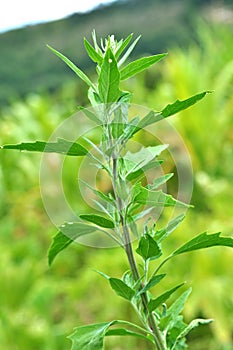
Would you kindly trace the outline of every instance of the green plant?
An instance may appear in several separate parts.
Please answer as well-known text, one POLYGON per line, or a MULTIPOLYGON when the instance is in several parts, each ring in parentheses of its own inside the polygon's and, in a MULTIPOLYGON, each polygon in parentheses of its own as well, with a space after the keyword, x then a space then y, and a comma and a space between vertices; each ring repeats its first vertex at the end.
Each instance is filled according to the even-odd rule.
POLYGON ((174 174, 167 174, 155 179, 153 183, 147 183, 145 174, 147 170, 158 167, 162 161, 156 159, 168 145, 159 145, 144 147, 132 154, 127 148, 128 142, 143 129, 195 104, 206 95, 207 91, 195 95, 187 99, 169 104, 159 112, 150 111, 144 118, 135 117, 129 121, 128 115, 131 93, 121 90, 120 82, 134 76, 164 58, 167 54, 162 54, 141 58, 127 64, 125 62, 139 39, 138 37, 130 46, 131 34, 124 40, 117 41, 111 35, 99 46, 93 31, 94 48, 85 38, 84 43, 88 54, 97 65, 98 82, 94 84, 88 76, 63 55, 51 47, 49 48, 68 65, 89 87, 88 96, 94 111, 81 109, 91 121, 96 123, 101 131, 101 140, 98 145, 86 137, 81 139, 80 143, 58 138, 55 142, 36 141, 12 145, 4 145, 1 149, 14 149, 50 153, 56 153, 76 157, 88 156, 109 180, 112 188, 106 193, 97 188, 91 188, 102 213, 91 213, 79 215, 80 221, 61 225, 49 250, 48 258, 50 265, 58 253, 70 245, 73 241, 97 231, 108 236, 123 249, 128 260, 129 268, 121 278, 112 277, 102 272, 99 272, 108 282, 117 295, 129 301, 133 307, 142 325, 126 321, 116 320, 78 327, 69 337, 72 341, 72 350, 86 349, 103 350, 105 336, 130 336, 143 339, 159 350, 186 349, 186 336, 191 330, 201 324, 207 324, 213 320, 196 319, 186 324, 181 313, 191 290, 187 288, 168 308, 166 303, 170 296, 183 286, 183 282, 155 297, 151 294, 151 290, 167 276, 160 271, 167 261, 181 254, 214 246, 233 246, 233 239, 229 237, 222 237, 219 232, 212 234, 202 233, 187 242, 164 258, 163 253, 164 240, 180 225, 184 218, 183 214, 178 215, 163 228, 158 229, 152 213, 152 208, 177 207, 186 209, 189 205, 177 200, 160 190, 160 186, 168 181, 174 174), (145 218, 143 227, 135 222, 145 218), (134 251, 133 239, 139 242, 134 251), (140 265, 135 257, 135 252, 140 260, 140 265), (90 150, 84 144, 91 146, 94 151, 90 150), (154 260, 158 260, 157 266, 154 266, 154 260), (154 270, 151 273, 151 264, 154 270))

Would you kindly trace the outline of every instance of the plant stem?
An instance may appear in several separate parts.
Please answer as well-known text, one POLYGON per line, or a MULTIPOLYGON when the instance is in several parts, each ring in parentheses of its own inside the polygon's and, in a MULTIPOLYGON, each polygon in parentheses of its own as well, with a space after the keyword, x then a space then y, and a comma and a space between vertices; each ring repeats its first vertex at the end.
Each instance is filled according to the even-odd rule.
MULTIPOLYGON (((123 210, 123 206, 121 198, 117 195, 116 185, 118 177, 118 161, 115 153, 112 158, 113 166, 112 164, 113 172, 113 179, 112 183, 117 205, 119 212, 120 218, 123 234, 124 243, 124 247, 128 260, 133 277, 136 282, 140 280, 140 276, 137 265, 134 255, 130 238, 130 235, 126 220, 122 212, 123 210)), ((166 350, 162 336, 157 324, 156 323, 152 312, 149 312, 148 307, 148 297, 146 292, 140 295, 145 314, 147 315, 149 328, 153 335, 156 346, 158 350, 166 350)), ((141 282, 141 288, 143 288, 143 284, 141 282)))

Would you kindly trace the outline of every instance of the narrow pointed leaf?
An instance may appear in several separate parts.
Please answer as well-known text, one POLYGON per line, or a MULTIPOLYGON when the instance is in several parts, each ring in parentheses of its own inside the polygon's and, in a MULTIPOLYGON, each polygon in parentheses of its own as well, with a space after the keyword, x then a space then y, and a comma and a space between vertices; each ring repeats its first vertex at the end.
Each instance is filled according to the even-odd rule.
POLYGON ((149 311, 151 312, 153 311, 167 300, 177 289, 181 287, 184 283, 182 283, 171 289, 167 291, 155 299, 153 299, 149 302, 148 307, 149 311))
POLYGON ((122 65, 127 59, 133 50, 137 43, 141 37, 141 35, 137 37, 127 50, 120 60, 119 59, 118 67, 121 67, 122 65))
POLYGON ((43 141, 29 142, 18 144, 12 144, 1 146, 1 148, 6 149, 13 149, 23 151, 37 152, 56 153, 72 156, 83 156, 87 154, 88 150, 84 147, 81 145, 77 143, 62 139, 58 139, 57 142, 45 142, 43 141))
POLYGON ((127 180, 131 181, 144 175, 146 171, 157 167, 161 165, 164 162, 161 160, 152 160, 144 166, 137 170, 129 173, 126 178, 127 180))
POLYGON ((80 112, 81 111, 92 121, 98 124, 98 125, 102 125, 102 123, 100 119, 95 115, 96 114, 92 112, 88 109, 81 106, 79 108, 80 112))
POLYGON ((192 251, 205 248, 216 246, 224 246, 233 247, 233 238, 229 237, 222 237, 220 236, 220 232, 213 234, 208 234, 205 232, 195 237, 186 243, 174 252, 173 251, 172 256, 175 256, 183 253, 192 251))
POLYGON ((85 37, 84 39, 84 44, 87 52, 89 56, 92 60, 94 62, 98 63, 98 65, 101 65, 103 60, 103 58, 92 46, 86 39, 85 37))
POLYGON ((118 99, 120 95, 119 85, 120 79, 120 75, 115 58, 110 48, 108 48, 105 54, 100 73, 98 81, 99 93, 102 103, 116 102, 118 99))
POLYGON ((137 128, 134 133, 135 133, 144 128, 161 120, 177 113, 188 108, 189 107, 193 105, 199 101, 203 98, 204 98, 207 93, 210 93, 210 91, 206 91, 201 93, 200 93, 193 96, 187 99, 180 101, 178 100, 173 103, 168 105, 160 112, 151 111, 143 118, 140 121, 137 128))
POLYGON ((167 174, 163 176, 156 179, 152 185, 150 184, 146 187, 150 190, 153 190, 158 188, 160 186, 165 183, 175 174, 172 173, 168 173, 170 174, 167 174))
POLYGON ((99 215, 93 214, 84 214, 80 215, 80 218, 87 221, 91 222, 101 227, 108 228, 113 228, 115 227, 114 222, 99 215))
POLYGON ((179 112, 193 105, 200 100, 204 98, 207 93, 210 93, 210 91, 207 91, 200 93, 193 96, 187 99, 183 100, 182 101, 178 100, 171 104, 168 104, 161 112, 162 116, 165 118, 166 118, 179 112))
POLYGON ((117 50, 115 54, 115 57, 118 58, 128 45, 130 42, 133 36, 132 32, 122 43, 117 50))
POLYGON ((119 279, 115 278, 110 278, 109 281, 112 288, 116 293, 118 295, 127 300, 131 300, 134 296, 135 295, 135 291, 126 284, 126 283, 119 279))
POLYGON ((183 220, 184 220, 185 216, 184 214, 181 214, 175 218, 174 219, 170 221, 166 227, 156 231, 155 234, 156 240, 157 242, 161 242, 163 240, 178 227, 183 220))
POLYGON ((93 87, 93 83, 91 81, 84 72, 80 69, 70 60, 65 56, 58 51, 51 47, 52 46, 47 45, 48 48, 54 53, 70 67, 85 83, 91 87, 93 87))
POLYGON ((48 261, 49 265, 51 265, 53 261, 59 252, 60 252, 70 245, 75 239, 84 235, 89 234, 98 230, 98 228, 87 224, 80 223, 76 222, 78 223, 66 223, 60 227, 60 229, 53 238, 53 241, 49 249, 48 254, 48 261))
POLYGON ((139 294, 144 293, 148 291, 153 287, 159 283, 166 275, 167 274, 159 274, 161 275, 156 275, 151 277, 147 284, 139 291, 139 294))
POLYGON ((174 327, 177 322, 177 319, 179 315, 182 311, 184 307, 186 301, 192 290, 192 288, 190 288, 184 292, 181 296, 177 298, 167 311, 165 317, 161 319, 160 323, 160 327, 164 330, 164 329, 168 330, 174 327))
POLYGON ((140 239, 138 248, 136 250, 137 254, 138 254, 145 260, 151 259, 149 260, 154 260, 158 258, 162 255, 162 252, 160 248, 156 242, 149 234, 145 234, 140 239))
POLYGON ((130 63, 120 71, 120 76, 121 80, 125 80, 141 72, 146 69, 152 65, 156 63, 166 56, 168 54, 160 54, 152 56, 146 57, 145 57, 138 59, 130 63))

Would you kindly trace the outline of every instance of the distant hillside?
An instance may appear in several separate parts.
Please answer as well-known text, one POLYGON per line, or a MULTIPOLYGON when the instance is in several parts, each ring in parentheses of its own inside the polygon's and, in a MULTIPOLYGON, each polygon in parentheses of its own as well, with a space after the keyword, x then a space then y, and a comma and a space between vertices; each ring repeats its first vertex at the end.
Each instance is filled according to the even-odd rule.
POLYGON ((38 25, 30 26, 20 29, 0 34, 0 104, 5 103, 15 97, 22 96, 30 92, 56 89, 65 81, 73 78, 73 73, 46 48, 46 43, 63 52, 82 68, 90 68, 90 63, 84 51, 83 42, 84 35, 90 39, 90 33, 94 27, 99 37, 114 33, 118 37, 124 37, 132 32, 136 35, 143 34, 143 39, 134 53, 138 55, 145 52, 154 53, 165 51, 173 45, 186 45, 192 36, 192 27, 193 19, 198 12, 200 5, 210 1, 148 0, 127 0, 115 2, 111 5, 99 8, 89 13, 83 14, 75 14, 64 19, 38 25))

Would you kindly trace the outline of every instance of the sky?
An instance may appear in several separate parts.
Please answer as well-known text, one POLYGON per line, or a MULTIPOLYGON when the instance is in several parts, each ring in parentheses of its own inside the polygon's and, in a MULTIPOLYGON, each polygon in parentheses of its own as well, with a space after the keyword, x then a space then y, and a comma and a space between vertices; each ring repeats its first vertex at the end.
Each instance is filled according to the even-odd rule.
POLYGON ((101 4, 110 3, 117 0, 48 0, 41 0, 37 1, 27 0, 7 0, 1 2, 0 9, 0 32, 2 32, 21 27, 26 25, 44 22, 59 19, 69 15, 76 12, 85 12, 94 8, 101 4))

